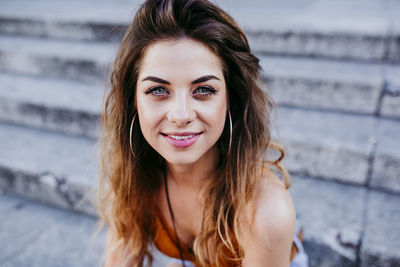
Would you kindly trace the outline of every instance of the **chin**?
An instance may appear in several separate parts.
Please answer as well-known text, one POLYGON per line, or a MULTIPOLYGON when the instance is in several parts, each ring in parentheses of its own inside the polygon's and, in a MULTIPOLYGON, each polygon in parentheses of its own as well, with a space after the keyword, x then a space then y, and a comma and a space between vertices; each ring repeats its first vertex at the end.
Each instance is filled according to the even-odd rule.
POLYGON ((191 155, 188 153, 181 153, 177 152, 176 155, 161 155, 169 164, 178 165, 188 165, 196 163, 200 158, 199 156, 195 155, 191 155))

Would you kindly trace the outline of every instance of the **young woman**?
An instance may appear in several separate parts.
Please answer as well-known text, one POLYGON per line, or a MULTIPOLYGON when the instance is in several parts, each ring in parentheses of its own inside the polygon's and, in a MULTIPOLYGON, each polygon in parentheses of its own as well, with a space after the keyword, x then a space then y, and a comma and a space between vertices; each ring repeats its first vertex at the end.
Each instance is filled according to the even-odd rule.
POLYGON ((101 181, 99 186, 100 214, 109 227, 106 254, 106 266, 141 266, 152 261, 152 252, 156 249, 179 262, 179 266, 289 266, 302 244, 294 245, 296 215, 288 189, 291 179, 279 163, 284 152, 269 138, 269 112, 273 105, 271 100, 261 89, 259 83, 259 61, 251 52, 245 35, 229 15, 208 1, 202 0, 147 0, 140 7, 121 44, 111 75, 111 89, 106 99, 103 121, 101 160, 101 181), (266 148, 277 147, 281 150, 281 157, 274 162, 265 162, 264 155, 266 148), (268 165, 274 165, 283 171, 283 183, 269 170, 268 165))

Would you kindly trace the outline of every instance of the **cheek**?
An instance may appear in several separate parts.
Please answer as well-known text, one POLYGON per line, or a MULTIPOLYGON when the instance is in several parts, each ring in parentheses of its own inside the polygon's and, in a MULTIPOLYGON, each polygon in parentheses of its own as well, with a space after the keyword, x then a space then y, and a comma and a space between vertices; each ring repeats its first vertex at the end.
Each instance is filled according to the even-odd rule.
POLYGON ((146 101, 142 101, 139 97, 137 107, 139 119, 141 130, 143 134, 146 139, 151 138, 151 134, 157 133, 157 127, 161 117, 162 117, 162 112, 158 106, 153 104, 147 103, 146 101))
POLYGON ((216 142, 220 137, 223 131, 225 124, 225 114, 223 113, 217 116, 214 116, 215 119, 213 121, 211 127, 213 127, 213 129, 211 132, 213 142, 216 142))
POLYGON ((211 129, 211 132, 213 136, 217 139, 218 139, 220 135, 221 135, 225 125, 226 116, 227 112, 227 108, 226 101, 220 101, 222 102, 212 104, 214 105, 205 106, 204 105, 202 114, 203 114, 205 120, 211 129))

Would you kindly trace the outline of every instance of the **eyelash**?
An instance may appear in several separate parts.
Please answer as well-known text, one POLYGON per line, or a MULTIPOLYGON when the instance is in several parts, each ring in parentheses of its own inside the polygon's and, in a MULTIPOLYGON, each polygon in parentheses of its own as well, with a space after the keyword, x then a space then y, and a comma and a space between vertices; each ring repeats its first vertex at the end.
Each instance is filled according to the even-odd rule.
MULTIPOLYGON (((158 86, 154 87, 153 87, 146 91, 145 92, 146 95, 150 94, 156 97, 165 97, 165 93, 167 93, 167 91, 164 87, 158 86), (163 89, 165 92, 162 94, 155 94, 155 91, 159 89, 163 89)), ((202 97, 207 97, 217 93, 218 91, 213 88, 209 86, 201 86, 197 88, 193 91, 195 92, 200 89, 205 89, 208 91, 205 93, 199 93, 198 95, 202 97)))

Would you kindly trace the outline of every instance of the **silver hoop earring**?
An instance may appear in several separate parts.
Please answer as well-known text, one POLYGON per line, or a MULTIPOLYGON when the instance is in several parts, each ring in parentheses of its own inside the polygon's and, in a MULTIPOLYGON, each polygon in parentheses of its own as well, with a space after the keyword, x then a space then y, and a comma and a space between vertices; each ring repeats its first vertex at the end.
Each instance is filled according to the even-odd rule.
POLYGON ((134 152, 132 144, 132 134, 134 122, 137 115, 137 111, 133 117, 130 127, 130 136, 129 134, 130 140, 129 138, 130 144, 130 148, 132 155, 134 159, 138 159, 137 158, 134 152))
POLYGON ((232 141, 232 120, 231 116, 230 109, 228 109, 229 122, 230 130, 230 135, 229 144, 227 156, 229 157, 231 149, 232 141))

